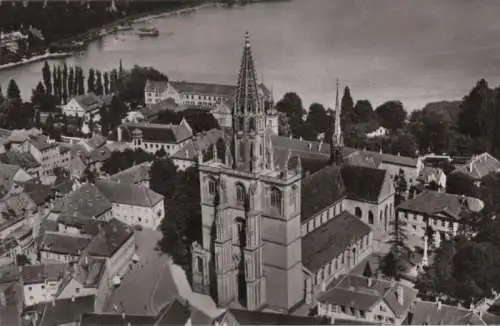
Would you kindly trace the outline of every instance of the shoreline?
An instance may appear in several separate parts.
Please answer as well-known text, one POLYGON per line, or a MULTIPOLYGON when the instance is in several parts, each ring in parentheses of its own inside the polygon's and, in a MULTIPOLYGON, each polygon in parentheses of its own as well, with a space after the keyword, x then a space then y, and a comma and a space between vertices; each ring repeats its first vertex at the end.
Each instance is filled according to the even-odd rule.
POLYGON ((58 52, 54 53, 46 53, 42 55, 34 56, 28 59, 24 59, 20 61, 0 65, 0 71, 3 70, 33 63, 45 60, 69 57, 73 55, 73 53, 69 52, 58 52))
MULTIPOLYGON (((160 12, 151 12, 125 17, 114 22, 105 25, 99 28, 92 29, 82 34, 47 45, 49 49, 51 46, 58 45, 70 42, 82 42, 86 45, 91 42, 98 40, 99 38, 113 34, 117 32, 116 27, 126 24, 131 25, 158 18, 165 18, 178 15, 187 14, 200 10, 200 9, 221 7, 222 5, 218 3, 207 2, 194 6, 160 12)), ((73 56, 77 51, 72 52, 61 52, 47 53, 18 61, 0 65, 0 71, 25 65, 45 60, 69 57, 73 56)))

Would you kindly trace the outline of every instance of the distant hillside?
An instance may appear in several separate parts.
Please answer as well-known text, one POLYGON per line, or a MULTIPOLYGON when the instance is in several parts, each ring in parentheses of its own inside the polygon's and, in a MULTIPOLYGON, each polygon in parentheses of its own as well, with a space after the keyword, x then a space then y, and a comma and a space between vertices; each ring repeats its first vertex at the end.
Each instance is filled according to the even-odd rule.
POLYGON ((430 111, 435 112, 441 114, 444 120, 454 124, 457 122, 459 111, 460 113, 460 106, 463 101, 440 101, 438 102, 432 102, 427 104, 423 109, 425 111, 430 111))

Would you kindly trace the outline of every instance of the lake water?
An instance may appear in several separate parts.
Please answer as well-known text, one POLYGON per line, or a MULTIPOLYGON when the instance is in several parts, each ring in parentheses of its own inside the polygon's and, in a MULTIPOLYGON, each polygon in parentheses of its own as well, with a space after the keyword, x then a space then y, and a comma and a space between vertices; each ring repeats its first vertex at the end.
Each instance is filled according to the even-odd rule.
MULTIPOLYGON (((232 8, 219 8, 205 9, 190 15, 155 19, 154 24, 161 30, 158 38, 138 38, 132 31, 109 36, 91 44, 83 56, 50 61, 51 64, 64 61, 81 66, 86 70, 91 67, 102 70, 116 68, 121 58, 125 68, 135 65, 152 66, 165 73, 172 79, 235 84, 239 67, 244 31, 250 31, 253 51, 259 78, 273 88, 277 100, 287 91, 297 91, 306 106, 315 101, 331 106, 334 102, 336 77, 342 85, 349 85, 354 99, 369 99, 375 107, 387 100, 400 99, 408 110, 420 108, 429 101, 460 98, 481 78, 485 78, 493 85, 500 83, 500 0, 379 0, 375 1, 355 0, 296 0, 288 2, 264 3, 232 8)), ((41 77, 42 62, 0 71, 0 81, 4 92, 11 77, 19 83, 23 97, 28 98, 41 77)))

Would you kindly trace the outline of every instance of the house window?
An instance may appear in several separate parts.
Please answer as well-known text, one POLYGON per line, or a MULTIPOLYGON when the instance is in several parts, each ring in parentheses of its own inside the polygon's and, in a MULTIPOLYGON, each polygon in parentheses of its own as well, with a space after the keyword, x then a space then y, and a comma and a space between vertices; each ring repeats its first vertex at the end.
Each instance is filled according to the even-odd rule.
POLYGON ((271 207, 276 209, 280 211, 281 213, 281 191, 275 188, 274 187, 271 191, 271 207))
POLYGON ((375 224, 374 223, 374 216, 372 212, 373 211, 369 211, 368 218, 368 223, 371 225, 375 224))
POLYGON ((236 200, 238 205, 243 205, 245 201, 245 190, 244 186, 240 183, 237 183, 236 186, 236 200))
POLYGON ((80 293, 80 288, 76 288, 75 291, 75 293, 78 293, 76 294, 80 293))
POLYGON ((346 311, 346 306, 342 305, 341 306, 341 312, 345 314, 347 310, 346 311))

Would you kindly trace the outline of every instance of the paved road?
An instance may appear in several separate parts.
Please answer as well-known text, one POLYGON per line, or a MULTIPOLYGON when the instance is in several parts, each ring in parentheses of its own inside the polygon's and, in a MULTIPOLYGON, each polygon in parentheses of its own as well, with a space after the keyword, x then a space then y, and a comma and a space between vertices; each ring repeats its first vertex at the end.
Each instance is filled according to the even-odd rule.
POLYGON ((168 257, 155 250, 156 243, 161 237, 161 233, 157 231, 144 229, 136 232, 136 244, 139 246, 136 252, 140 260, 124 277, 120 286, 114 290, 104 309, 106 312, 114 312, 114 306, 118 307, 122 307, 127 314, 156 314, 160 307, 177 296, 177 291, 170 270, 168 263, 168 257), (157 290, 160 285, 163 288, 160 296, 157 290))

